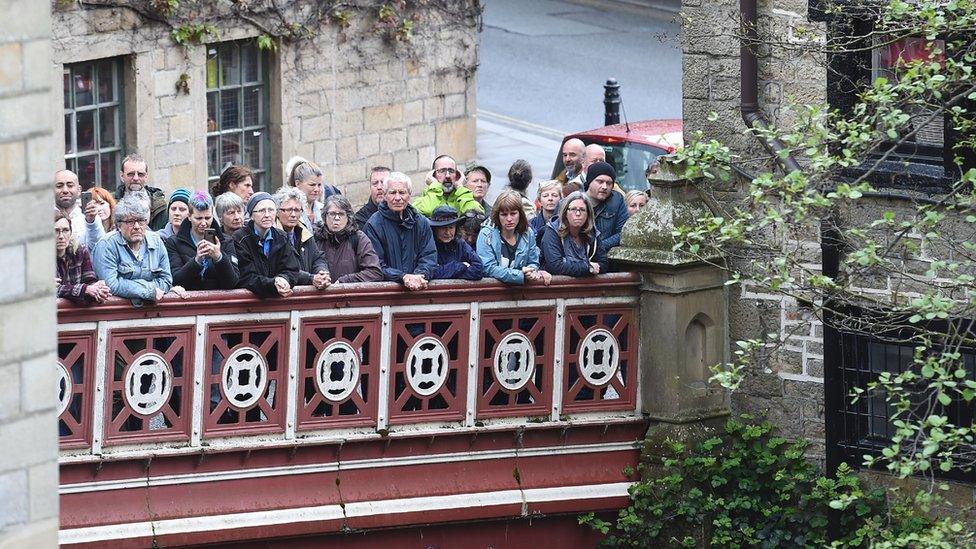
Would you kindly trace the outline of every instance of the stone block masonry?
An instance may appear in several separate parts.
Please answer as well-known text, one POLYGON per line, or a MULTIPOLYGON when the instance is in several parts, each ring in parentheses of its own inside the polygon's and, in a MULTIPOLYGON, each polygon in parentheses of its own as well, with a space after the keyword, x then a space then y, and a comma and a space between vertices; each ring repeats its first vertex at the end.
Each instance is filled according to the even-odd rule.
MULTIPOLYGON (((267 99, 261 102, 266 117, 267 149, 261 151, 269 176, 266 190, 275 190, 286 178, 284 163, 296 153, 316 162, 324 169, 326 182, 337 185, 355 206, 367 200, 369 167, 380 163, 411 175, 418 192, 435 154, 452 154, 460 163, 475 159, 475 83, 477 29, 454 26, 435 10, 423 13, 409 43, 391 43, 375 30, 370 8, 354 12, 346 29, 328 23, 315 30, 314 38, 280 43, 277 51, 267 53, 267 99)), ((220 37, 184 48, 173 42, 163 24, 146 20, 128 9, 85 9, 69 6, 55 10, 54 28, 71 29, 71 33, 54 33, 52 85, 60 86, 62 65, 120 56, 125 74, 124 109, 126 119, 125 150, 140 152, 148 161, 152 183, 168 191, 178 186, 203 187, 208 179, 207 106, 207 64, 213 62, 214 45, 233 40, 251 40, 262 32, 241 21, 223 18, 217 22, 220 37), (189 92, 178 91, 175 84, 185 74, 189 92)), ((60 96, 47 98, 48 110, 60 111, 60 96)), ((64 120, 58 116, 54 121, 56 135, 62 135, 64 120)), ((18 155, 19 150, 0 150, 0 158, 18 155)), ((0 90, 4 85, 7 72, 0 72, 0 90)))
POLYGON ((55 320, 53 240, 49 224, 36 222, 37 211, 47 211, 39 206, 52 203, 52 178, 56 163, 53 151, 64 150, 52 133, 53 117, 37 114, 50 112, 57 99, 51 91, 49 38, 51 33, 50 2, 22 2, 15 0, 0 0, 0 20, 18 22, 0 29, 0 202, 2 206, 0 226, 0 439, 6 448, 0 454, 0 547, 56 548, 58 507, 57 431, 55 411, 55 320))

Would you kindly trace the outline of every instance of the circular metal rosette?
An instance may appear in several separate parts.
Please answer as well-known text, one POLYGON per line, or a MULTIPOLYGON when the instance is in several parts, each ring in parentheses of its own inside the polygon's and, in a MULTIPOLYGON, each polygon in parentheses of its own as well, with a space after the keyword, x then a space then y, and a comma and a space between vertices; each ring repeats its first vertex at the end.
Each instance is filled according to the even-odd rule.
POLYGON ((448 352, 438 338, 428 336, 417 340, 409 351, 406 363, 406 378, 411 388, 419 395, 425 397, 433 395, 441 389, 448 376, 448 352))
POLYGON ((578 362, 580 373, 587 382, 594 386, 602 386, 608 384, 617 372, 619 365, 619 343, 612 333, 604 329, 595 329, 587 334, 580 345, 578 356, 578 362))
POLYGON ((59 418, 67 409, 70 404, 73 392, 73 386, 70 375, 63 363, 60 361, 57 362, 57 378, 58 414, 59 418))
POLYGON ((127 367, 123 375, 124 385, 123 396, 126 403, 133 412, 143 416, 149 416, 158 412, 169 400, 172 393, 172 386, 173 374, 170 364, 159 354, 150 352, 139 356, 127 367))
POLYGON ((268 385, 268 367, 265 359, 260 352, 252 347, 244 346, 236 349, 224 362, 221 373, 221 388, 224 396, 233 408, 244 410, 253 407, 264 395, 268 385))
POLYGON ((348 344, 344 342, 334 342, 321 351, 316 361, 315 370, 315 382, 319 392, 326 400, 337 403, 344 401, 351 395, 358 385, 360 377, 360 361, 357 352, 348 344))
POLYGON ((533 377, 535 370, 535 354, 532 344, 525 335, 516 332, 505 336, 496 347, 493 359, 493 374, 496 380, 501 386, 510 391, 516 391, 522 389, 533 377))

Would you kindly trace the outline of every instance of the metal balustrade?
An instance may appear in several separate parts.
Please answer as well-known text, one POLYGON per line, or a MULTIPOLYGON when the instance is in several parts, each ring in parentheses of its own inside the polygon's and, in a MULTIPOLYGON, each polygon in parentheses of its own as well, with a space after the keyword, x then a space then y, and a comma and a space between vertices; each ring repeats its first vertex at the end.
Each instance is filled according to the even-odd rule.
POLYGON ((246 291, 196 292, 184 300, 170 296, 155 306, 136 308, 117 298, 99 306, 79 307, 63 301, 59 306, 59 426, 63 463, 187 454, 214 448, 228 450, 313 443, 334 440, 368 440, 445 431, 497 429, 638 417, 637 276, 623 273, 579 280, 556 276, 551 286, 508 287, 497 282, 436 281, 424 292, 407 292, 395 283, 336 285, 323 292, 304 287, 287 299, 259 300, 246 291))

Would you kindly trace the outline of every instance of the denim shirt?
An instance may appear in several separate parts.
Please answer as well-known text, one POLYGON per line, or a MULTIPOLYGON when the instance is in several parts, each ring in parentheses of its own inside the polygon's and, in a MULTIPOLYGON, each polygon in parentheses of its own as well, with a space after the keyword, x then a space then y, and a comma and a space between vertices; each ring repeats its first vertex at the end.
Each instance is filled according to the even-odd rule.
POLYGON ((131 299, 134 306, 142 306, 145 301, 155 301, 156 288, 167 293, 172 286, 172 278, 167 250, 157 233, 147 229, 143 243, 141 258, 136 258, 119 231, 114 231, 99 242, 95 249, 93 261, 96 276, 105 281, 114 296, 131 299))
POLYGON ((517 240, 515 258, 508 267, 501 267, 502 249, 502 238, 499 230, 493 226, 483 226, 479 234, 477 242, 477 252, 481 259, 484 266, 483 276, 492 277, 506 284, 524 284, 524 275, 521 269, 527 266, 539 269, 539 250, 536 244, 534 232, 530 229, 519 235, 517 240))

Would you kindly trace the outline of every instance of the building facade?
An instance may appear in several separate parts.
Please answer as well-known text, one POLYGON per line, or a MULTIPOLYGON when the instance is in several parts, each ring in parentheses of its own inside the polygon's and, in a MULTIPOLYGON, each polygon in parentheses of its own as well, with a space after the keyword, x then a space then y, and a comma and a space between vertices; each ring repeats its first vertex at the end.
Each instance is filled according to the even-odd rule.
POLYGON ((201 14, 180 7, 164 13, 153 7, 104 7, 54 2, 51 82, 65 90, 58 108, 52 103, 55 133, 64 136, 63 165, 79 173, 82 184, 115 188, 121 156, 138 151, 148 162, 151 184, 167 190, 182 186, 200 188, 216 179, 228 163, 249 165, 256 171, 255 187, 273 192, 285 180, 284 165, 292 155, 300 155, 321 165, 327 183, 337 185, 355 204, 366 199, 369 168, 381 164, 421 179, 436 154, 452 154, 461 161, 474 158, 475 118, 476 19, 480 14, 477 2, 463 2, 444 9, 425 8, 415 13, 380 14, 366 2, 319 18, 300 2, 280 2, 281 10, 223 12, 216 8, 201 14), (413 27, 408 40, 385 26, 391 17, 413 27), (266 31, 290 32, 291 37, 278 40, 266 31))

